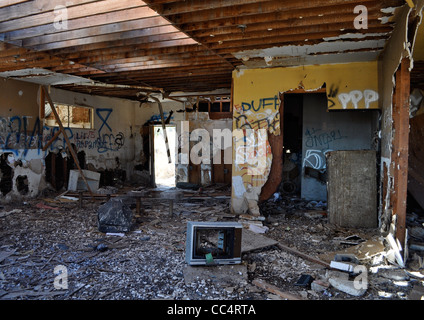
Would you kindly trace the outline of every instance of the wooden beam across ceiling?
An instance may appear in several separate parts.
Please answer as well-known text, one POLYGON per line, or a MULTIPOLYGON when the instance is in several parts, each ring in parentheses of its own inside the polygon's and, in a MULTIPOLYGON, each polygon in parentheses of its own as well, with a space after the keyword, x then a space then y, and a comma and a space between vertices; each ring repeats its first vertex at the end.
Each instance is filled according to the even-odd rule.
MULTIPOLYGON (((313 47, 326 42, 330 48, 339 43, 344 43, 342 52, 378 51, 383 47, 392 30, 390 18, 395 12, 391 9, 405 4, 404 0, 322 0, 306 1, 288 0, 283 2, 276 0, 144 0, 32 0, 28 1, 4 0, 0 6, 0 50, 0 71, 38 67, 65 74, 82 76, 94 80, 117 85, 144 85, 161 88, 168 92, 174 90, 198 91, 202 89, 210 91, 219 88, 231 88, 232 70, 244 63, 239 53, 248 50, 291 46, 302 47, 306 45, 313 47), (355 5, 365 5, 368 10, 368 30, 355 30, 353 25, 355 5), (66 28, 57 28, 58 7, 66 10, 66 28)), ((134 91, 108 88, 88 88, 74 87, 79 91, 133 97, 134 91)), ((314 56, 338 52, 336 47, 332 52, 315 52, 314 56)))

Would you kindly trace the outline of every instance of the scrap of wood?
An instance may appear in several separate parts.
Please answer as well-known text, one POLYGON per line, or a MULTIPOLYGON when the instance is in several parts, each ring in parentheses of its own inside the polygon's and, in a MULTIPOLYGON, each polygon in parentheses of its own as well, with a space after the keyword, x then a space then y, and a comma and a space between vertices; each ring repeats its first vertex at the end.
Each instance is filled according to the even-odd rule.
POLYGON ((300 257, 311 262, 319 264, 324 266, 328 268, 330 268, 330 266, 328 263, 321 260, 308 255, 297 250, 284 245, 280 243, 278 243, 277 246, 281 249, 287 251, 300 257))
POLYGON ((285 292, 281 291, 280 289, 275 286, 268 283, 260 279, 255 279, 252 283, 258 287, 265 290, 277 295, 284 299, 293 300, 304 300, 302 297, 298 296, 285 292))
POLYGON ((51 144, 55 141, 62 132, 60 130, 56 132, 53 136, 44 146, 42 150, 45 151, 46 151, 51 144))
POLYGON ((104 297, 109 295, 120 290, 125 288, 125 285, 124 287, 120 287, 107 292, 102 294, 97 297, 97 299, 99 299, 104 298, 104 297))
POLYGON ((157 102, 161 118, 162 125, 165 143, 167 151, 168 161, 168 163, 172 163, 170 151, 167 134, 166 125, 163 110, 162 105, 159 99, 155 97, 151 96, 148 96, 157 102))
POLYGON ((1 262, 10 256, 14 255, 16 251, 17 250, 13 250, 11 251, 4 251, 0 252, 0 262, 1 262))

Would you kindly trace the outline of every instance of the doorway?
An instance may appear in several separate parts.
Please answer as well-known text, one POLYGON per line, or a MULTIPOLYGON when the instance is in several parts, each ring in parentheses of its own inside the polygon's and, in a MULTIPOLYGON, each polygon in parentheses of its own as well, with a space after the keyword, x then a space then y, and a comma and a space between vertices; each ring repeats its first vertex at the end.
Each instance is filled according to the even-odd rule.
POLYGON ((282 181, 280 187, 280 193, 291 196, 295 195, 300 197, 301 189, 302 155, 303 118, 303 93, 285 93, 283 96, 284 101, 283 130, 283 168, 282 181))
POLYGON ((166 125, 166 135, 168 139, 168 144, 171 160, 169 163, 168 154, 168 150, 165 141, 165 137, 163 127, 160 125, 153 125, 153 150, 152 161, 154 165, 154 185, 157 187, 163 187, 170 188, 176 186, 175 165, 175 156, 176 134, 176 127, 172 125, 166 125))

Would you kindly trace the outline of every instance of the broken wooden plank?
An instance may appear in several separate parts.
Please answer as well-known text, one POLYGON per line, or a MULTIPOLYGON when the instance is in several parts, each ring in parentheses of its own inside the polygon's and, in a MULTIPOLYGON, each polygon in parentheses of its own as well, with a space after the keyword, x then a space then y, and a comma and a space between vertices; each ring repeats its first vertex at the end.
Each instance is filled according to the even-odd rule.
POLYGON ((247 252, 273 246, 278 244, 278 242, 274 240, 259 234, 255 233, 254 232, 247 229, 243 228, 242 233, 242 252, 247 252))
POLYGON ((53 136, 44 146, 42 150, 45 151, 46 151, 49 146, 55 141, 62 132, 60 130, 56 132, 53 136))
POLYGON ((260 288, 270 292, 279 296, 284 299, 291 300, 304 300, 302 297, 285 292, 281 291, 280 289, 275 286, 268 283, 260 279, 257 279, 252 281, 253 284, 260 288))
POLYGON ((330 268, 330 266, 328 263, 301 252, 295 249, 289 247, 280 243, 278 243, 277 246, 281 249, 287 251, 300 257, 311 262, 319 264, 324 266, 328 268, 330 268))
POLYGON ((10 251, 4 251, 0 252, 0 262, 1 262, 6 259, 10 256, 14 255, 16 251, 17 250, 14 250, 10 251))
POLYGON ((166 148, 167 149, 168 163, 172 163, 169 145, 167 134, 166 125, 163 110, 162 105, 159 99, 155 97, 151 96, 148 96, 157 102, 160 113, 163 131, 166 148))

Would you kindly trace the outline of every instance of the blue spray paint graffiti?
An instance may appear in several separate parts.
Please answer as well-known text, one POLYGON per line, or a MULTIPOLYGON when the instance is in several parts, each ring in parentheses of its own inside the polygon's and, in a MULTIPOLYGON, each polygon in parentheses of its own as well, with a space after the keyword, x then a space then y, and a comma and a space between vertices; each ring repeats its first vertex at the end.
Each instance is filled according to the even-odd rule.
MULTIPOLYGON (((42 126, 40 119, 37 117, 31 129, 29 124, 32 117, 24 116, 15 116, 11 117, 0 117, 0 150, 4 152, 13 152, 16 156, 21 154, 25 157, 30 149, 37 149, 39 154, 42 152, 43 145, 52 139, 56 132, 60 130, 59 127, 42 126)), ((99 153, 104 153, 110 151, 119 151, 124 145, 125 141, 125 137, 123 132, 114 133, 108 121, 114 109, 96 109, 96 115, 100 118, 101 124, 98 131, 85 129, 65 128, 65 131, 70 141, 79 149, 91 149, 95 150, 99 153)), ((56 152, 67 149, 66 139, 60 134, 49 147, 48 151, 56 152)))
MULTIPOLYGON (((95 150, 99 153, 104 153, 110 151, 119 151, 124 145, 125 141, 125 137, 122 132, 114 133, 108 121, 113 111, 113 109, 100 108, 96 110, 96 114, 101 121, 101 124, 97 132, 94 130, 65 128, 66 132, 71 143, 74 143, 77 149, 95 150)), ((49 151, 55 151, 67 148, 65 139, 60 135, 50 147, 49 151)), ((49 141, 59 129, 56 127, 53 128, 45 127, 45 141, 49 141)))
POLYGON ((27 154, 29 149, 36 149, 40 150, 42 147, 42 133, 40 119, 37 117, 34 123, 32 130, 29 127, 29 120, 33 117, 21 116, 14 116, 10 118, 0 117, 0 147, 2 151, 14 152, 15 156, 19 154, 19 150, 23 150, 23 157, 27 154))
POLYGON ((273 106, 275 110, 279 109, 280 103, 279 97, 278 96, 274 96, 274 97, 265 98, 261 98, 258 103, 256 107, 255 106, 255 101, 252 100, 251 103, 243 102, 242 103, 242 108, 244 112, 251 110, 251 109, 256 112, 262 109, 266 109, 269 106, 273 106))

